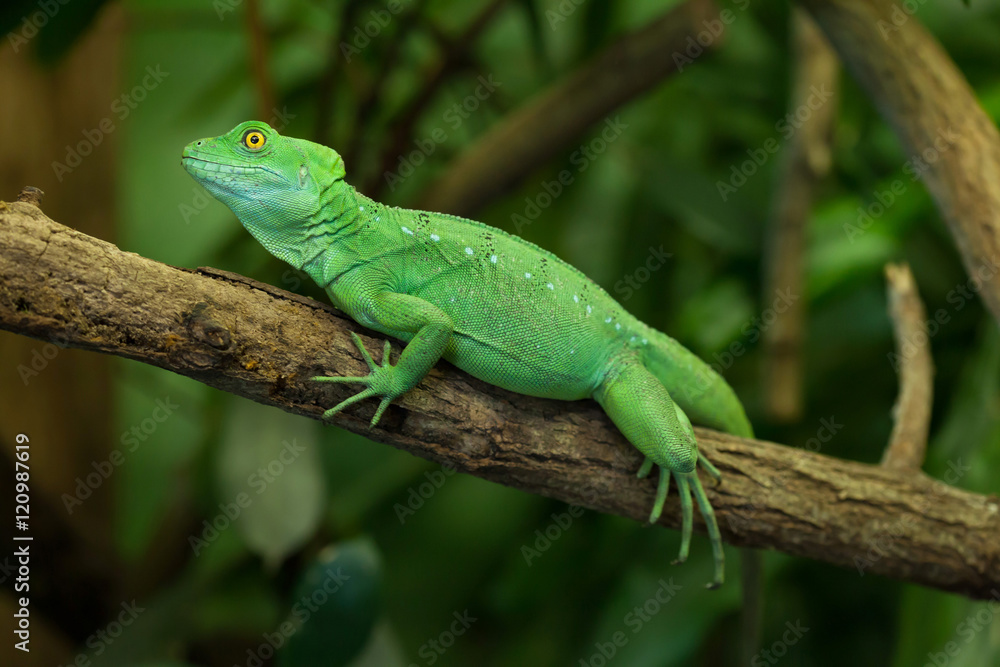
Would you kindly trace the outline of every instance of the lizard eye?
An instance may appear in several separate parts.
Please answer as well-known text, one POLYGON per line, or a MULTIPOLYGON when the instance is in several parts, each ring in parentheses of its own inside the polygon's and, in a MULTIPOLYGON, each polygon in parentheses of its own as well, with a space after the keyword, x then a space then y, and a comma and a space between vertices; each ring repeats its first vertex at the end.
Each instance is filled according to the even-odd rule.
POLYGON ((255 130, 250 130, 243 136, 243 142, 246 147, 251 150, 260 150, 266 144, 266 137, 262 132, 255 130))

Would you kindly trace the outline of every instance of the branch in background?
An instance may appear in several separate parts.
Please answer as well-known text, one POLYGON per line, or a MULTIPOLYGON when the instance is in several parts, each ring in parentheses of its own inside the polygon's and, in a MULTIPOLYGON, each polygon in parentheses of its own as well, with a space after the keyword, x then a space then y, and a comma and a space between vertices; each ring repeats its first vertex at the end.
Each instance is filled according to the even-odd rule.
POLYGON ((449 40, 432 30, 443 43, 444 53, 427 77, 418 94, 389 125, 390 136, 387 147, 381 156, 380 165, 363 191, 376 198, 386 185, 383 175, 396 169, 399 156, 410 151, 416 124, 448 78, 465 67, 469 60, 475 43, 507 0, 492 0, 470 23, 459 37, 449 40))
POLYGON ((894 425, 888 446, 882 458, 882 466, 907 471, 918 471, 922 467, 925 455, 932 407, 934 368, 925 324, 926 318, 925 308, 920 298, 913 275, 907 264, 888 264, 885 268, 890 315, 892 319, 896 344, 895 366, 900 378, 900 392, 893 411, 894 425))
POLYGON ((719 20, 719 11, 711 0, 689 0, 638 31, 623 36, 588 64, 552 86, 501 121, 451 163, 443 177, 428 189, 418 207, 428 210, 445 211, 459 215, 470 215, 484 204, 513 186, 516 182, 579 139, 586 129, 616 109, 647 91, 677 69, 677 56, 683 56, 691 38, 705 27, 705 21, 719 20))
MULTIPOLYGON (((831 136, 836 115, 838 81, 840 70, 837 57, 816 25, 804 11, 796 9, 792 11, 793 61, 793 81, 791 89, 790 114, 794 116, 805 109, 809 115, 788 142, 778 174, 764 265, 766 276, 764 294, 771 295, 783 287, 797 294, 805 294, 803 270, 805 235, 816 187, 829 172, 831 164, 831 136), (816 89, 833 91, 831 98, 817 107, 811 104, 816 89)), ((766 414, 776 422, 794 422, 800 420, 803 409, 803 356, 806 301, 800 298, 790 304, 764 332, 764 401, 766 414)))
POLYGON ((258 119, 263 120, 271 118, 276 108, 272 80, 268 71, 269 51, 266 31, 261 21, 259 4, 258 0, 246 0, 246 16, 252 63, 253 78, 256 84, 258 100, 258 119))
POLYGON ((391 74, 395 71, 404 45, 411 31, 416 28, 423 12, 427 0, 416 0, 405 15, 399 17, 399 26, 389 43, 383 56, 379 62, 377 74, 369 87, 361 96, 361 101, 356 105, 351 134, 346 148, 342 153, 346 165, 356 165, 355 158, 359 155, 364 143, 365 125, 376 110, 377 104, 382 101, 386 86, 391 74))
MULTIPOLYGON (((366 367, 346 332, 359 331, 370 350, 381 346, 367 332, 320 303, 234 275, 211 270, 189 271, 155 262, 53 222, 31 204, 0 204, 0 328, 162 367, 233 394, 315 419, 354 389, 308 380, 322 373, 359 374, 366 367)), ((1000 517, 996 499, 960 490, 920 476, 760 441, 745 440, 698 428, 699 445, 723 473, 723 483, 707 490, 727 542, 743 546, 769 548, 982 599, 1000 584, 1000 517)), ((384 415, 380 428, 366 428, 376 403, 366 402, 333 419, 337 425, 458 470, 532 493, 644 522, 653 501, 656 480, 635 478, 642 456, 628 444, 593 401, 563 402, 513 394, 474 379, 443 362, 384 415)), ((681 512, 675 495, 670 498, 660 523, 677 528, 681 512)))
POLYGON ((844 62, 894 130, 919 171, 955 239, 970 277, 980 281, 987 276, 980 291, 987 307, 1000 323, 1000 280, 995 280, 995 265, 1000 259, 1000 133, 978 102, 967 81, 944 50, 919 21, 890 0, 798 0, 818 22, 844 62))
POLYGON ((349 27, 355 21, 357 12, 365 0, 348 0, 341 10, 339 25, 333 36, 327 58, 327 64, 318 84, 317 101, 317 118, 313 141, 325 145, 329 145, 330 127, 330 120, 333 108, 333 92, 340 67, 341 55, 341 44, 345 41, 349 27))

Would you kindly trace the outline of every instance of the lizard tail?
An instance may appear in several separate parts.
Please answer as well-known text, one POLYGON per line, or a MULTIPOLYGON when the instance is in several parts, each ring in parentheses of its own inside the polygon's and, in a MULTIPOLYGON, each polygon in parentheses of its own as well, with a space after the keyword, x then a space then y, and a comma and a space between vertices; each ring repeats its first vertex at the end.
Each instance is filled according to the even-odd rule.
POLYGON ((659 331, 647 326, 648 345, 643 348, 645 366, 666 388, 675 401, 684 411, 693 423, 717 429, 740 437, 753 438, 753 429, 736 394, 718 372, 676 341, 659 331))

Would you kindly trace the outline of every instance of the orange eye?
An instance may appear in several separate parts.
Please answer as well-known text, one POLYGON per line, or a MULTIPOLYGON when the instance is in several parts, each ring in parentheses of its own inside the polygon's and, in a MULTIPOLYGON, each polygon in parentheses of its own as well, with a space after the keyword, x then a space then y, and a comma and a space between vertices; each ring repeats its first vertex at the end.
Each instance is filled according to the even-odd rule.
POLYGON ((243 138, 243 142, 246 147, 252 150, 259 150, 266 144, 266 137, 262 132, 255 130, 251 130, 246 133, 243 138))

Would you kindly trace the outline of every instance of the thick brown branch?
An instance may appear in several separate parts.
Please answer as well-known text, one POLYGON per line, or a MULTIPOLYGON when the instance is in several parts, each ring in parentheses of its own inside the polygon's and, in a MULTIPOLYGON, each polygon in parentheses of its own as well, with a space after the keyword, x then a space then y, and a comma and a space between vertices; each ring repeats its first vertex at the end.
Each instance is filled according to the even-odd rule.
MULTIPOLYGON (((789 115, 805 119, 785 148, 770 218, 765 266, 767 276, 764 294, 769 295, 784 290, 805 295, 803 271, 806 229, 813 203, 814 191, 831 166, 831 132, 836 114, 840 69, 837 57, 812 19, 801 9, 792 12, 793 76, 789 115), (817 97, 815 90, 823 91, 828 100, 817 97)), ((795 422, 802 415, 804 370, 803 359, 806 299, 798 299, 791 302, 764 333, 765 370, 763 388, 765 409, 770 418, 777 422, 795 422)))
POLYGON ((1000 134, 979 103, 966 80, 944 50, 916 18, 890 0, 798 0, 813 15, 845 63, 895 131, 911 159, 910 164, 921 176, 952 232, 970 277, 983 282, 981 292, 986 305, 1000 323, 1000 280, 995 279, 1000 258, 1000 134))
POLYGON ((925 455, 931 415, 934 370, 925 323, 926 319, 925 309, 918 293, 914 277, 907 264, 885 266, 890 314, 894 327, 896 354, 893 365, 900 376, 900 392, 893 412, 894 426, 882 460, 884 466, 903 470, 916 471, 922 467, 925 455))
POLYGON ((588 128, 627 102, 639 96, 676 70, 679 62, 683 65, 692 62, 685 54, 694 35, 705 30, 708 21, 719 19, 719 11, 711 0, 689 0, 638 31, 622 37, 590 63, 554 85, 509 115, 452 162, 443 177, 431 186, 420 205, 427 210, 445 211, 459 215, 470 215, 481 206, 507 189, 558 152, 567 148, 588 128))
MULTIPOLYGON (((359 374, 365 368, 346 331, 367 332, 322 304, 232 274, 178 269, 132 254, 51 221, 32 205, 12 202, 0 211, 0 329, 146 362, 193 378, 214 387, 314 419, 353 388, 310 382, 309 377, 322 373, 359 374)), ((770 548, 984 599, 1000 582, 1000 516, 996 499, 974 494, 919 476, 760 441, 748 441, 699 428, 700 445, 725 475, 722 485, 708 490, 726 540, 739 545, 770 548)), ((375 403, 363 404, 334 419, 340 426, 485 479, 582 506, 643 521, 652 505, 655 481, 635 479, 641 456, 624 440, 595 403, 535 399, 494 388, 442 363, 385 415, 379 429, 366 429, 375 403)), ((680 507, 671 497, 661 523, 677 527, 680 507)), ((380 347, 376 339, 365 337, 370 350, 380 347)))

